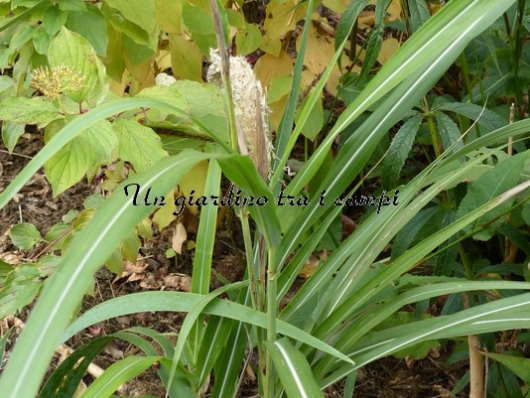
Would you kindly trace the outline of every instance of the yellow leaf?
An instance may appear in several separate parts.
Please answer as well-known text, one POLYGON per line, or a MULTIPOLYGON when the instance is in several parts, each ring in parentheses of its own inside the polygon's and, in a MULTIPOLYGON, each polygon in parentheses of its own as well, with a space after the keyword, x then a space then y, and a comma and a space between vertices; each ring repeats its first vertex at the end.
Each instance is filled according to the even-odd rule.
POLYGON ((279 57, 270 54, 266 54, 259 59, 256 63, 254 70, 258 78, 265 87, 269 88, 272 80, 273 79, 278 76, 289 76, 293 70, 293 61, 285 52, 281 52, 279 57))
MULTIPOLYGON (((306 84, 307 85, 311 84, 327 67, 335 53, 334 44, 334 39, 328 36, 320 35, 313 23, 310 29, 305 58, 305 64, 308 73, 306 75, 309 80, 305 80, 306 84)), ((341 74, 341 73, 337 65, 335 65, 326 85, 327 90, 333 95, 337 96, 337 87, 341 74)), ((348 65, 348 58, 342 53, 342 65, 348 65)), ((297 51, 299 51, 301 40, 301 34, 297 40, 297 51)))
MULTIPOLYGON (((387 15, 386 22, 398 19, 400 19, 401 12, 402 8, 401 7, 400 0, 393 0, 387 9, 387 15)), ((378 0, 372 0, 368 3, 371 5, 376 5, 377 1, 378 0)))
POLYGON ((269 119, 271 128, 271 131, 277 131, 285 108, 287 104, 288 95, 284 95, 281 99, 270 104, 269 105, 271 112, 269 119))
POLYGON ((165 205, 158 209, 153 217, 153 221, 158 225, 159 230, 166 228, 172 221, 176 219, 176 217, 173 213, 176 209, 174 202, 174 190, 171 190, 165 197, 165 205))
POLYGON ((368 28, 373 26, 375 22, 375 15, 374 11, 362 11, 359 15, 358 20, 359 28, 364 29, 368 28))
POLYGON ((336 13, 342 15, 346 10, 350 2, 350 0, 324 0, 322 3, 323 5, 331 10, 336 13))
POLYGON ((390 21, 400 19, 402 8, 401 10, 401 5, 399 0, 393 0, 391 4, 389 6, 387 10, 387 17, 386 22, 390 21))
POLYGON ((168 33, 178 33, 181 31, 182 11, 182 1, 154 0, 156 14, 156 20, 160 25, 163 30, 168 33))
POLYGON ((266 9, 266 19, 264 25, 265 34, 262 39, 260 48, 267 53, 279 57, 281 52, 281 41, 287 32, 292 31, 296 28, 296 23, 305 17, 307 4, 298 5, 298 0, 271 0, 266 9))
POLYGON ((171 67, 171 54, 169 51, 165 50, 160 50, 156 58, 156 63, 160 71, 163 71, 171 67))
POLYGON ((169 39, 171 55, 171 61, 173 73, 176 76, 182 79, 192 80, 202 82, 202 55, 199 49, 195 43, 188 40, 183 36, 176 34, 170 34, 169 39))
MULTIPOLYGON (((196 165, 187 173, 183 177, 179 185, 181 193, 188 198, 188 197, 193 196, 193 202, 197 201, 197 198, 204 195, 205 189, 205 184, 207 175, 208 167, 208 161, 202 161, 196 165)), ((194 215, 198 215, 199 208, 195 205, 191 206, 186 206, 189 212, 194 215)))
POLYGON ((176 253, 181 254, 182 254, 182 246, 184 242, 185 242, 187 238, 187 234, 186 230, 184 226, 180 221, 176 226, 172 240, 172 247, 175 251, 176 253))
POLYGON ((382 65, 386 63, 393 55, 399 48, 400 44, 398 40, 394 38, 390 38, 383 41, 381 49, 377 57, 377 61, 382 65))
POLYGON ((430 5, 431 11, 431 15, 432 15, 436 14, 441 8, 441 5, 437 4, 432 4, 430 5))

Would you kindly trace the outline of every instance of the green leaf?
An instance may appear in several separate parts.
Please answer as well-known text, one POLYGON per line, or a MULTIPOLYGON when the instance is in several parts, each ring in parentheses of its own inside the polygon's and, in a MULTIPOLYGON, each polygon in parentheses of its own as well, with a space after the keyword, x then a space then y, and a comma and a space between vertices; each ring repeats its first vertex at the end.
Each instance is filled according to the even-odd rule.
POLYGON ((119 150, 118 155, 120 159, 132 163, 137 172, 145 171, 151 167, 159 160, 167 155, 167 152, 162 149, 162 145, 160 137, 151 129, 142 125, 136 121, 122 118, 115 121, 112 125, 117 134, 119 142, 119 150))
POLYGON ((62 0, 58 2, 59 8, 60 9, 64 11, 79 11, 81 12, 86 11, 86 6, 84 1, 82 0, 62 0))
MULTIPOLYGON (((311 180, 326 158, 330 148, 337 135, 353 122, 361 113, 387 93, 392 92, 384 102, 384 107, 379 107, 370 117, 342 147, 323 185, 331 196, 340 195, 354 177, 364 166, 371 153, 389 128, 403 117, 434 84, 466 46, 470 39, 481 32, 509 7, 511 1, 495 2, 496 9, 491 7, 492 3, 484 0, 470 0, 460 2, 448 3, 399 49, 370 82, 358 97, 347 108, 340 116, 332 129, 310 159, 286 188, 286 194, 297 195, 311 180), (465 36, 456 25, 462 20, 470 21, 464 25, 470 27, 465 36), (440 37, 445 38, 438 41, 439 47, 431 44, 440 37), (450 41, 445 34, 455 35, 450 41), (480 23, 476 17, 478 12, 481 16, 480 23), (419 64, 415 62, 420 59, 424 60, 419 64)), ((300 238, 316 220, 328 209, 313 202, 300 215, 292 224, 292 230, 287 231, 278 249, 278 260, 281 264, 300 241, 300 238)), ((273 176, 273 182, 280 175, 282 166, 287 162, 287 154, 293 148, 299 133, 298 124, 289 139, 288 148, 273 176)), ((333 59, 339 58, 337 53, 333 59)), ((331 71, 327 69, 325 74, 331 71)))
POLYGON ((433 217, 442 210, 436 206, 426 208, 422 209, 408 222, 404 228, 400 230, 396 236, 395 241, 392 247, 391 258, 394 259, 406 252, 410 245, 416 237, 418 233, 425 225, 433 217))
POLYGON ((202 60, 203 58, 200 50, 194 42, 187 40, 185 36, 178 34, 170 34, 169 39, 172 67, 174 76, 199 82, 202 81, 202 60))
POLYGON ((507 122, 501 116, 494 112, 475 104, 455 102, 445 102, 435 107, 433 110, 439 110, 455 112, 476 121, 480 125, 485 127, 492 131, 500 128, 506 126, 507 122))
MULTIPOLYGON (((324 122, 324 115, 322 101, 322 99, 319 95, 316 105, 313 109, 308 119, 306 119, 302 128, 302 134, 309 139, 313 141, 321 130, 324 122)), ((308 101, 309 97, 305 97, 301 104, 296 113, 295 121, 298 125, 300 116, 305 106, 307 106, 308 101)))
POLYGON ((408 7, 410 15, 409 24, 410 22, 411 33, 415 33, 430 17, 429 9, 425 0, 408 0, 408 7))
POLYGON ((440 112, 436 112, 435 117, 440 135, 445 149, 448 150, 451 146, 452 148, 449 153, 453 153, 459 149, 463 148, 463 143, 461 139, 461 133, 459 128, 456 124, 451 118, 444 114, 440 112))
POLYGON ((15 123, 10 122, 6 121, 7 122, 2 123, 2 139, 10 154, 14 149, 20 137, 24 134, 25 130, 25 124, 15 123))
POLYGON ((347 40, 354 25, 355 24, 360 13, 368 3, 368 0, 364 0, 360 1, 355 1, 350 2, 346 10, 340 19, 337 28, 335 39, 335 50, 338 50, 342 43, 347 40))
MULTIPOLYGON (((529 158, 530 152, 526 152, 513 156, 503 161, 491 170, 483 174, 474 182, 470 186, 457 211, 457 218, 461 217, 498 195, 515 186, 518 182, 524 166, 524 162, 529 158)), ((467 233, 484 224, 491 221, 509 209, 514 200, 513 198, 500 205, 495 209, 483 215, 472 224, 463 229, 467 233)), ((481 231, 474 235, 474 238, 478 240, 489 240, 495 232, 496 227, 503 222, 504 218, 502 218, 490 224, 481 231)))
POLYGON ((142 0, 107 0, 106 3, 111 7, 119 11, 125 19, 139 26, 149 34, 153 32, 156 26, 155 11, 155 6, 153 2, 146 2, 142 0))
MULTIPOLYGON (((136 42, 131 38, 127 36, 122 36, 122 40, 123 56, 125 64, 130 71, 134 74, 137 68, 134 68, 139 65, 143 62, 154 56, 155 50, 152 45, 152 40, 151 40, 145 44, 140 44, 136 42)), ((138 76, 139 76, 143 73, 143 68, 139 68, 140 71, 138 76)), ((156 48, 156 42, 154 42, 155 46, 156 48)), ((136 77, 138 79, 141 77, 136 77)))
POLYGON ((112 335, 95 338, 88 343, 77 349, 66 358, 55 370, 47 381, 40 393, 38 398, 65 397, 73 397, 87 369, 97 355, 111 342, 116 338, 112 335))
MULTIPOLYGON (((416 360, 423 359, 427 356, 430 350, 440 346, 439 340, 427 340, 394 353, 393 356, 397 358, 402 358, 409 357, 416 360)), ((387 329, 393 327, 401 327, 405 329, 413 325, 411 324, 416 321, 414 312, 399 311, 394 313, 373 329, 374 331, 387 329)), ((420 319, 433 318, 428 314, 421 314, 420 319)))
POLYGON ((267 97, 269 104, 273 103, 280 100, 285 96, 289 94, 291 90, 293 81, 293 77, 289 76, 285 76, 281 75, 283 76, 278 76, 274 78, 271 82, 270 89, 268 90, 267 97))
POLYGON ((123 258, 121 252, 122 251, 117 249, 113 251, 113 252, 105 261, 105 267, 111 272, 117 275, 121 275, 123 271, 124 267, 123 262, 123 258))
POLYGON ((65 23, 67 19, 67 13, 62 11, 59 7, 53 6, 47 8, 43 15, 42 24, 42 28, 47 32, 49 36, 54 36, 60 31, 62 27, 65 23))
POLYGON ((39 270, 33 265, 21 264, 8 274, 3 286, 0 291, 0 320, 9 315, 13 315, 24 307, 32 302, 41 288, 41 283, 39 277, 39 270))
POLYGON ((62 244, 68 232, 68 231, 72 230, 72 226, 70 224, 62 223, 54 224, 46 234, 44 238, 47 242, 52 242, 59 239, 53 246, 50 250, 61 250, 62 244))
POLYGON ((238 30, 235 37, 237 49, 239 54, 249 54, 255 51, 259 46, 262 38, 261 33, 259 29, 255 24, 245 23, 245 30, 238 30))
MULTIPOLYGON (((143 292, 115 298, 97 305, 77 318, 68 328, 61 337, 61 343, 65 341, 84 328, 107 319, 124 315, 141 312, 160 311, 190 312, 199 305, 204 304, 206 298, 211 300, 212 297, 191 293, 175 292, 143 292)), ((204 309, 204 313, 232 319, 263 328, 267 327, 267 315, 248 306, 225 300, 213 298, 204 309)), ((299 341, 338 358, 351 364, 351 360, 324 342, 286 322, 278 320, 277 325, 278 333, 299 341)), ((240 282, 239 286, 241 287, 244 282, 240 282)))
POLYGON ((97 124, 100 120, 120 113, 127 110, 142 107, 152 107, 168 113, 173 113, 177 114, 184 111, 170 103, 153 99, 136 97, 116 100, 103 104, 85 114, 76 117, 72 122, 68 124, 58 133, 54 137, 30 162, 16 177, 0 196, 0 208, 3 208, 6 204, 30 179, 58 150, 80 134, 88 127, 97 124))
POLYGON ((386 11, 387 5, 391 2, 388 0, 376 2, 374 27, 371 31, 367 41, 366 52, 359 78, 360 82, 366 79, 372 67, 375 63, 380 52, 383 40, 383 34, 385 26, 385 22, 384 19, 386 15, 386 11))
POLYGON ((70 30, 77 33, 88 41, 92 46, 98 55, 102 57, 106 57, 109 38, 107 31, 107 22, 99 9, 93 6, 89 6, 86 12, 69 12, 66 27, 70 30))
POLYGON ((9 234, 12 241, 15 246, 22 250, 28 250, 32 248, 38 242, 42 241, 42 237, 40 233, 37 229, 33 224, 24 222, 16 225, 12 227, 9 234))
POLYGON ((47 54, 52 40, 52 37, 44 30, 42 26, 40 26, 33 40, 33 43, 35 50, 38 54, 45 55, 47 54))
POLYGON ((170 34, 176 33, 181 34, 182 8, 182 3, 169 0, 154 0, 156 11, 156 20, 160 25, 162 30, 170 34))
POLYGON ((6 278, 9 273, 15 269, 15 266, 12 265, 0 259, 0 285, 3 285, 6 278))
POLYGON ((197 364, 198 385, 201 386, 206 382, 213 368, 216 364, 221 353, 226 356, 225 350, 228 336, 230 336, 231 330, 234 323, 233 321, 222 317, 211 316, 208 321, 200 346, 198 347, 197 364))
POLYGON ((29 41, 33 39, 38 31, 36 27, 32 25, 28 25, 11 39, 9 43, 9 50, 12 52, 17 52, 29 41))
POLYGON ((105 69, 89 42, 79 34, 71 32, 67 29, 63 27, 58 35, 51 43, 48 54, 48 60, 51 67, 58 67, 62 65, 66 66, 74 72, 78 73, 84 80, 82 84, 82 88, 78 90, 67 90, 66 95, 75 102, 80 103, 85 101, 96 104, 100 102, 105 96, 108 90, 108 79, 105 73, 105 69))
MULTIPOLYGON (((436 15, 423 25, 418 34, 413 35, 381 69, 351 105, 341 114, 333 128, 306 165, 288 186, 288 194, 296 194, 308 184, 326 157, 330 147, 338 134, 342 131, 370 106, 410 76, 423 71, 425 83, 420 85, 415 79, 410 79, 407 84, 417 90, 419 86, 424 86, 424 91, 433 86, 426 83, 428 76, 434 76, 433 71, 439 76, 446 70, 451 61, 457 57, 472 38, 482 32, 501 15, 514 1, 506 0, 495 3, 495 8, 488 0, 466 0, 446 4, 436 15), (434 46, 434 41, 440 45, 434 46)), ((358 150, 355 156, 348 155, 352 163, 361 154, 366 153, 366 146, 373 142, 373 127, 380 123, 374 123, 360 138, 356 145, 358 150)), ((287 162, 289 152, 294 146, 300 131, 298 125, 290 136, 286 153, 279 153, 282 157, 280 164, 273 177, 273 181, 277 181, 280 171, 287 162)), ((331 64, 317 85, 317 89, 323 88, 325 81, 331 72, 331 64)), ((391 113, 388 109, 380 118, 379 122, 396 115, 396 105, 391 113)), ((405 102, 412 93, 408 92, 399 102, 405 102)), ((342 53, 336 52, 332 62, 336 61, 342 53)), ((308 113, 312 110, 308 106, 308 113)), ((316 102, 316 96, 312 100, 316 102)))
POLYGON ((89 387, 83 394, 81 398, 97 398, 110 396, 118 388, 123 384, 138 375, 144 371, 163 357, 158 356, 140 357, 142 356, 130 356, 122 360, 114 363, 103 372, 89 387))
POLYGON ((263 180, 258 174, 249 156, 238 156, 223 160, 219 160, 222 169, 229 179, 240 187, 244 194, 252 196, 257 201, 258 198, 264 198, 265 204, 261 205, 256 204, 246 207, 259 227, 270 247, 274 247, 280 242, 280 224, 274 203, 275 199, 263 180))
POLYGON ((7 90, 9 89, 13 89, 15 88, 13 78, 9 76, 2 75, 1 77, 0 75, 0 93, 2 93, 7 90))
POLYGON ((505 355, 487 352, 483 352, 482 354, 499 362, 506 366, 520 378, 527 383, 530 383, 530 373, 527 371, 530 367, 530 359, 526 358, 518 357, 511 355, 505 355))
POLYGON ((105 163, 109 163, 113 160, 115 150, 118 145, 118 140, 110 122, 103 120, 90 127, 89 127, 58 151, 45 165, 45 169, 46 175, 53 188, 54 195, 57 195, 81 180, 82 177, 92 168, 105 163))
POLYGON ((530 225, 530 201, 528 201, 523 204, 523 208, 521 214, 527 225, 530 225))
POLYGON ((400 172, 406 160, 414 142, 418 130, 422 121, 422 116, 416 116, 409 119, 401 126, 393 140, 383 162, 383 169, 382 173, 383 183, 386 189, 390 189, 396 187, 400 172))
POLYGON ((5 351, 5 347, 8 339, 14 327, 13 325, 9 330, 6 331, 0 340, 0 363, 4 363, 5 351))
POLYGON ((325 397, 314 377, 309 364, 303 354, 292 345, 287 338, 282 338, 273 343, 267 342, 265 343, 272 357, 273 361, 282 383, 282 387, 284 387, 289 398, 314 398, 325 397))
POLYGON ((197 33, 202 35, 206 35, 215 34, 214 24, 212 14, 198 7, 196 7, 187 2, 184 2, 183 9, 183 21, 184 23, 192 33, 197 33))
POLYGON ((57 107, 51 102, 41 97, 30 98, 22 97, 12 97, 4 100, 0 103, 0 120, 16 123, 35 124, 41 127, 56 119, 62 118, 57 107))
MULTIPOLYGON (((43 292, 24 328, 12 353, 13 357, 25 358, 23 362, 10 361, 4 370, 0 382, 0 391, 9 391, 12 397, 31 397, 35 396, 60 337, 78 309, 86 290, 86 281, 91 280, 94 273, 116 248, 124 237, 139 223, 152 212, 153 208, 146 206, 132 206, 132 198, 124 196, 124 185, 135 182, 141 186, 140 197, 146 194, 147 189, 151 188, 153 194, 162 195, 168 192, 179 182, 181 176, 198 162, 212 156, 197 152, 190 151, 175 157, 165 157, 147 172, 136 175, 117 188, 112 196, 98 210, 90 222, 72 241, 72 249, 66 252, 53 275, 48 279, 43 292), (10 372, 14 372, 17 376, 10 376, 10 372), (33 342, 27 345, 24 341, 33 342), (3 387, 11 383, 15 385, 3 387)), ((115 114, 120 105, 126 108, 139 102, 147 105, 150 101, 130 99, 102 105, 100 112, 106 111, 115 114)), ((50 141, 49 145, 71 137, 67 126, 50 141)), ((89 112, 79 123, 80 127, 93 124, 89 112)), ((36 156, 33 160, 38 164, 46 155, 36 156)), ((12 187, 8 187, 3 193, 8 193, 12 187)), ((47 151, 45 147, 39 154, 47 151)), ((76 126, 75 119, 71 126, 76 126)), ((31 169, 26 166, 26 172, 31 169)))
MULTIPOLYGON (((207 206, 201 210, 196 242, 198 248, 202 249, 196 251, 193 263, 193 275, 191 291, 195 293, 208 294, 210 287, 211 273, 213 252, 215 240, 218 210, 215 206, 207 206)), ((204 196, 209 197, 212 195, 219 195, 221 178, 222 173, 218 163, 214 161, 208 163, 208 171, 204 185, 204 196)))
POLYGON ((113 28, 118 32, 124 33, 125 37, 122 36, 122 40, 126 37, 132 42, 141 45, 148 45, 151 40, 150 34, 143 29, 137 25, 125 19, 120 15, 116 13, 112 12, 112 9, 103 7, 104 13, 103 11, 104 16, 107 16, 111 26, 113 28))
POLYGON ((123 239, 121 247, 121 252, 124 259, 134 264, 136 263, 138 257, 138 253, 141 246, 140 240, 135 232, 131 232, 123 239))

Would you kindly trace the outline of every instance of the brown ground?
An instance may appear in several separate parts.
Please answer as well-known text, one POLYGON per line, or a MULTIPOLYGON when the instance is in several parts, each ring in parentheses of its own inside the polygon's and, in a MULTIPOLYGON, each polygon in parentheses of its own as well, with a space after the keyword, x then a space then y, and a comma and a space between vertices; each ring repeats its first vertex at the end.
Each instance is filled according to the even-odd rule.
MULTIPOLYGON (((444 364, 449 352, 443 350, 438 358, 430 357, 407 366, 406 361, 388 358, 373 363, 359 372, 355 392, 355 397, 409 398, 450 397, 449 391, 453 388, 465 371, 465 364, 454 365, 449 368, 444 364)), ((94 191, 94 186, 82 181, 54 199, 50 188, 41 170, 20 192, 16 201, 12 200, 0 213, 0 255, 10 253, 12 257, 26 260, 37 257, 45 246, 41 245, 30 251, 22 253, 12 246, 7 234, 10 227, 22 220, 33 223, 43 234, 65 214, 71 209, 82 210, 82 201, 94 191)), ((95 297, 86 297, 83 307, 85 310, 104 300, 121 295, 155 288, 159 289, 163 284, 166 289, 186 289, 191 269, 191 251, 180 256, 178 261, 165 258, 164 251, 171 246, 171 230, 167 229, 142 247, 141 253, 146 259, 145 268, 134 281, 123 278, 115 281, 115 276, 104 270, 97 273, 95 297)), ((133 326, 146 326, 163 332, 178 331, 185 314, 167 313, 142 313, 111 320, 74 337, 68 344, 73 348, 78 347, 97 335, 108 334, 133 326)), ((14 154, 10 155, 0 144, 0 193, 42 146, 39 134, 28 134, 15 149, 14 154)), ((227 232, 220 230, 214 258, 215 271, 230 281, 240 280, 245 270, 239 260, 242 256, 241 250, 234 246, 227 232)), ((150 370, 125 386, 120 393, 125 396, 138 396, 146 394, 163 397, 165 392, 154 370, 150 370)), ((135 348, 120 341, 115 341, 94 362, 104 369, 121 357, 138 353, 135 348)), ((257 388, 248 379, 244 384, 240 397, 257 397, 257 388)), ((327 391, 327 397, 343 397, 343 385, 337 385, 327 391)), ((7 349, 7 354, 17 335, 16 331, 10 338, 7 349)), ((18 317, 23 321, 27 318, 28 310, 24 309, 18 317)), ((219 286, 219 282, 214 280, 211 286, 219 286)), ((91 379, 88 375, 85 383, 90 383, 91 379)))

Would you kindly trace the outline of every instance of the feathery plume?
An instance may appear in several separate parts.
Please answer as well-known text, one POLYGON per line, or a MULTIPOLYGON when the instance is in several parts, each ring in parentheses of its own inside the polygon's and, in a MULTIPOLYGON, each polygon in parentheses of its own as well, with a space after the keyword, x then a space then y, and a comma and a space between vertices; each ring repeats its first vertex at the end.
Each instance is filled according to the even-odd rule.
MULTIPOLYGON (((232 90, 238 137, 238 143, 242 153, 250 155, 260 175, 266 180, 270 172, 270 164, 273 151, 268 125, 268 117, 270 110, 267 105, 267 99, 260 81, 256 77, 249 63, 241 56, 230 56, 230 82, 232 90)), ((207 72, 207 78, 208 82, 215 84, 219 87, 223 87, 222 82, 219 50, 210 49, 211 64, 207 72)))

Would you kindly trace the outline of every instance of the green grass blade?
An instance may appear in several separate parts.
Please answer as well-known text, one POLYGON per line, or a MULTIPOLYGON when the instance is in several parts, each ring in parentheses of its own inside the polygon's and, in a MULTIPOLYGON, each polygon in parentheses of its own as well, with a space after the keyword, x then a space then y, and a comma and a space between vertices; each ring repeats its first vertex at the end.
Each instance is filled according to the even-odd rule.
MULTIPOLYGON (((191 293, 175 292, 145 292, 119 297, 99 304, 83 314, 73 322, 62 336, 61 342, 65 341, 80 331, 89 326, 102 321, 119 316, 141 312, 169 311, 180 312, 189 312, 204 300, 204 296, 191 293)), ((214 298, 204 309, 203 313, 232 319, 266 329, 267 325, 267 315, 261 312, 240 304, 214 298)), ((278 333, 294 339, 341 359, 349 361, 343 354, 309 334, 285 322, 278 320, 277 327, 278 333)))
MULTIPOLYGON (((473 291, 502 289, 511 290, 530 290, 530 283, 518 282, 494 281, 481 282, 469 281, 460 281, 458 282, 451 282, 430 284, 412 289, 400 295, 395 299, 390 302, 373 307, 363 318, 363 323, 354 323, 340 332, 334 347, 343 352, 351 351, 353 346, 362 338, 368 335, 369 331, 404 306, 423 300, 450 294, 473 291)), ((331 358, 323 358, 314 370, 316 376, 322 376, 329 373, 330 367, 336 362, 331 358)))
POLYGON ((472 334, 493 332, 513 329, 530 328, 530 292, 512 297, 506 298, 468 309, 449 316, 432 318, 416 322, 411 330, 405 330, 401 327, 393 328, 372 334, 364 341, 360 341, 357 350, 350 353, 357 363, 353 368, 344 366, 340 368, 321 383, 322 387, 331 385, 338 381, 353 370, 361 367, 377 359, 418 343, 429 340, 453 338, 472 334))
POLYGON ((288 397, 293 398, 323 398, 324 396, 312 374, 311 368, 307 360, 285 337, 272 343, 268 342, 265 343, 267 348, 270 352, 277 372, 278 372, 283 387, 286 391, 288 397))
POLYGON ((226 342, 227 336, 230 336, 232 327, 234 326, 235 322, 227 318, 215 317, 210 317, 208 324, 204 333, 203 344, 200 345, 197 362, 197 370, 198 386, 204 385, 222 351, 226 349, 226 342))
POLYGON ((337 330, 353 311, 375 294, 376 291, 382 289, 409 269, 426 255, 474 220, 530 186, 530 181, 527 181, 497 197, 457 220, 437 233, 419 243, 397 259, 394 263, 387 267, 368 283, 365 283, 360 289, 343 301, 340 306, 332 305, 329 315, 314 334, 318 337, 329 335, 330 331, 337 330))
POLYGON ((79 348, 69 355, 55 370, 49 378, 40 393, 38 398, 67 397, 73 397, 87 369, 95 357, 111 342, 115 339, 115 336, 105 336, 93 339, 88 343, 79 348))
MULTIPOLYGON (((196 250, 193 266, 191 291, 200 294, 208 294, 210 290, 211 269, 217 222, 218 206, 205 206, 201 209, 199 225, 196 242, 198 250, 196 250)), ((217 161, 210 161, 209 165, 204 194, 207 198, 213 195, 219 196, 221 177, 221 170, 217 161)), ((203 329, 203 317, 199 316, 190 335, 190 340, 195 360, 201 344, 203 329)))
MULTIPOLYGON (((287 102, 282 118, 278 127, 277 138, 275 145, 276 156, 281 159, 283 156, 292 131, 299 95, 300 84, 302 79, 302 74, 304 63, 305 53, 309 36, 310 24, 304 24, 304 29, 302 35, 301 45, 297 55, 293 74, 292 89, 290 90, 287 102)), ((309 0, 307 7, 306 21, 310 21, 313 9, 314 0, 309 0)), ((275 170, 278 163, 278 161, 274 160, 275 166, 274 164, 273 170, 275 170)))
POLYGON ((123 384, 144 371, 163 357, 158 356, 140 357, 142 356, 130 356, 122 360, 114 363, 101 374, 88 388, 80 398, 98 398, 110 396, 113 393, 123 384))
MULTIPOLYGON (((272 185, 277 183, 283 173, 283 169, 286 165, 289 157, 296 143, 304 125, 307 121, 320 96, 325 85, 342 53, 343 48, 347 42, 348 36, 353 26, 352 24, 350 27, 340 32, 343 33, 348 32, 348 34, 344 36, 342 41, 336 50, 334 55, 330 61, 328 66, 317 84, 310 94, 307 103, 302 112, 299 119, 299 122, 290 136, 287 146, 283 153, 281 160, 277 165, 271 180, 272 185)), ((358 8, 353 6, 353 9, 347 9, 352 13, 347 15, 353 20, 354 20, 367 3, 365 0, 361 0, 363 1, 358 3, 358 8)))
MULTIPOLYGON (((210 280, 212 260, 215 237, 218 207, 210 205, 211 206, 205 206, 201 209, 199 225, 196 242, 200 250, 197 250, 194 260, 193 267, 192 292, 200 294, 208 294, 210 287, 210 280)), ((221 169, 216 161, 211 161, 209 165, 208 173, 205 185, 205 196, 210 197, 210 195, 219 195, 220 189, 221 173, 221 169)))
POLYGON ((175 373, 186 343, 193 327, 194 326, 207 305, 220 295, 230 291, 237 290, 247 285, 247 282, 238 282, 240 283, 235 283, 219 288, 207 295, 201 295, 201 298, 189 312, 180 329, 176 347, 172 359, 172 365, 170 369, 169 384, 167 388, 171 387, 172 380, 175 373))
MULTIPOLYGON (((333 128, 315 153, 287 188, 288 194, 297 194, 308 184, 324 160, 327 153, 336 136, 342 131, 371 105, 390 91, 409 76, 415 75, 426 65, 430 65, 430 74, 441 75, 452 61, 456 58, 471 39, 479 34, 495 21, 515 1, 511 0, 497 1, 493 3, 489 0, 462 0, 450 3, 445 6, 424 24, 394 55, 383 67, 359 95, 340 116, 333 128)), ((368 139, 362 135, 361 141, 368 139)))
POLYGON ((0 380, 0 390, 5 391, 5 397, 34 396, 36 392, 61 335, 77 310, 85 291, 86 281, 90 279, 100 265, 104 263, 120 242, 136 225, 153 211, 153 207, 132 205, 131 198, 124 195, 124 185, 133 182, 140 184, 139 194, 141 198, 150 187, 153 195, 164 195, 176 185, 180 179, 193 165, 211 156, 203 153, 188 151, 174 157, 164 158, 148 171, 128 180, 120 185, 109 200, 101 206, 92 220, 71 244, 76 249, 68 251, 63 258, 56 271, 48 281, 13 351, 12 359, 7 365, 0 380))
POLYGON ((251 215, 266 239, 269 247, 275 247, 279 242, 281 237, 280 224, 274 203, 275 199, 273 195, 257 172, 251 160, 248 156, 235 156, 227 159, 219 159, 219 162, 225 174, 231 181, 239 186, 243 192, 242 197, 246 194, 250 194, 256 201, 251 205, 247 205, 247 210, 251 215), (262 202, 257 200, 262 197, 262 202))

